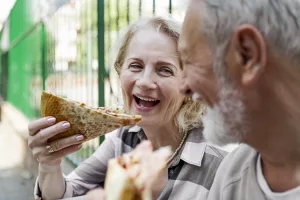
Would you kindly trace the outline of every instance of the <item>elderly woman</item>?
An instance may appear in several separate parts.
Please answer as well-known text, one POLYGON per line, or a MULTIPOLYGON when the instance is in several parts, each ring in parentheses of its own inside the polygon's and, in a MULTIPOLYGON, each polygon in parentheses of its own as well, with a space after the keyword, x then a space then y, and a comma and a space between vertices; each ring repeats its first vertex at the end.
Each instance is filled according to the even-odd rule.
POLYGON ((207 144, 203 138, 201 126, 202 104, 198 102, 194 102, 182 95, 179 90, 180 83, 179 79, 182 74, 182 70, 177 49, 177 44, 181 29, 180 24, 168 19, 155 17, 147 19, 142 19, 130 25, 120 41, 114 65, 119 76, 125 103, 124 107, 127 113, 142 115, 142 119, 136 127, 124 127, 111 133, 91 157, 86 160, 67 176, 63 176, 60 164, 63 156, 77 151, 84 136, 78 135, 56 141, 55 153, 49 153, 45 147, 49 144, 44 140, 64 131, 70 126, 68 122, 55 123, 55 118, 50 116, 33 121, 29 125, 30 136, 28 145, 39 162, 39 175, 35 192, 36 196, 45 199, 65 198, 84 195, 90 190, 99 187, 103 187, 107 170, 107 164, 109 159, 119 156, 124 153, 132 151, 142 140, 149 140, 155 149, 164 146, 171 146, 174 152, 164 173, 153 189, 153 198, 158 199, 205 199, 208 193, 219 165, 226 153, 207 144))

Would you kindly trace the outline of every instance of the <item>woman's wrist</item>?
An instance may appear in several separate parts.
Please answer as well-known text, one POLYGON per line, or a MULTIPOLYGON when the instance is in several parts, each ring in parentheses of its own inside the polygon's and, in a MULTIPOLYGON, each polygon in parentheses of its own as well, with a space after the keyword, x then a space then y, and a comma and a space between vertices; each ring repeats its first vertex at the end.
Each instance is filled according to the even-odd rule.
POLYGON ((61 162, 53 164, 45 164, 39 163, 39 172, 47 173, 51 173, 61 171, 61 162))

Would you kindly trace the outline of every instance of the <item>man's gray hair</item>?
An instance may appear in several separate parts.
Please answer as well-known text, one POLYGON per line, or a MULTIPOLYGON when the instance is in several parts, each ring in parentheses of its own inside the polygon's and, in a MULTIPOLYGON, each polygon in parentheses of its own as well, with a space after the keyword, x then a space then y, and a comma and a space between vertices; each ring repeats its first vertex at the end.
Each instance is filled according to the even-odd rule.
POLYGON ((264 38, 268 47, 292 61, 300 61, 300 0, 202 0, 203 6, 202 4, 200 13, 201 23, 201 30, 207 37, 210 41, 210 43, 214 49, 221 46, 227 46, 231 35, 238 26, 242 24, 250 24, 256 27, 260 31, 264 38))

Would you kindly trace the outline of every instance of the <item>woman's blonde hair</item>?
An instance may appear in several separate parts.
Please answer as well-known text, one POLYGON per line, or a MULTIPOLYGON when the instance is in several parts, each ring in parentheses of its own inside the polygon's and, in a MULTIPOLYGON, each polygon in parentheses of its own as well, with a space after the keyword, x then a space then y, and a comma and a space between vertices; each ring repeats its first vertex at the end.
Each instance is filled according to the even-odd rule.
MULTIPOLYGON (((181 23, 174 21, 175 20, 159 17, 153 17, 149 18, 144 18, 130 24, 125 31, 121 36, 112 52, 116 54, 111 54, 111 61, 118 75, 120 75, 121 70, 124 60, 127 48, 131 40, 137 31, 147 28, 152 28, 158 32, 162 33, 171 38, 178 44, 179 37, 181 33, 181 23)), ((184 102, 177 113, 174 119, 176 124, 179 128, 180 133, 184 133, 194 128, 198 128, 202 126, 202 122, 203 104, 198 101, 193 101, 188 98, 184 102)), ((179 67, 182 69, 182 66, 179 67)))

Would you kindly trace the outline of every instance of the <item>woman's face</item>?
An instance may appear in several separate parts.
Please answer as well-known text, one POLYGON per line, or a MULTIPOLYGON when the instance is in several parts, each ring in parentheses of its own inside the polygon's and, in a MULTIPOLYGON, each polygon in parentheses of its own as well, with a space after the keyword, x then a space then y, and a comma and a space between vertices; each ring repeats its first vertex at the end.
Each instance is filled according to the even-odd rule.
POLYGON ((173 121, 175 114, 177 113, 183 102, 184 97, 179 90, 179 78, 182 72, 179 66, 179 59, 177 51, 177 43, 169 37, 162 33, 159 33, 152 29, 147 29, 136 32, 130 42, 126 52, 120 75, 120 79, 126 108, 130 113, 142 115, 142 121, 138 124, 141 126, 166 125, 173 121))

